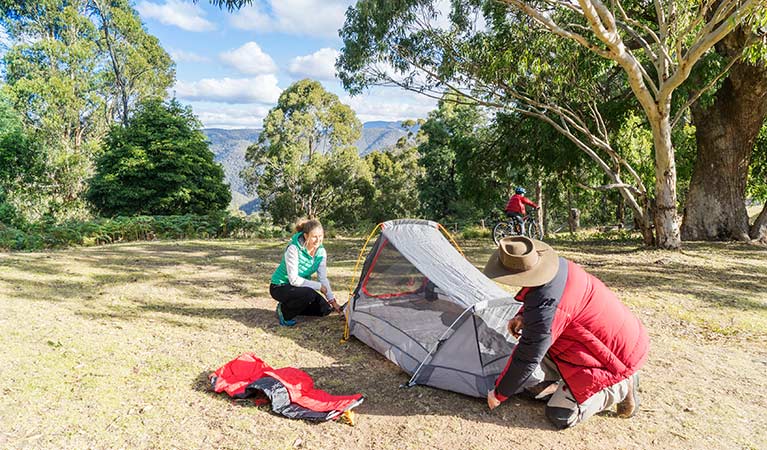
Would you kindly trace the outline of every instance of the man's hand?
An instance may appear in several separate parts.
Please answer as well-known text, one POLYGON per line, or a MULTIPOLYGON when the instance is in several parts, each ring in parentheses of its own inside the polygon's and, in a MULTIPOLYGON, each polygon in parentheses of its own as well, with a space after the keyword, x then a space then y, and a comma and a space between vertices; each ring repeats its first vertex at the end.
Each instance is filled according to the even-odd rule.
POLYGON ((501 401, 496 398, 495 394, 493 389, 488 392, 487 399, 487 403, 490 410, 493 410, 501 404, 501 401))
POLYGON ((328 294, 327 293, 327 288, 323 285, 321 285, 320 292, 324 295, 328 294))
POLYGON ((508 330, 511 335, 518 339, 521 335, 521 333, 524 327, 524 322, 521 315, 517 315, 510 320, 508 324, 508 330))

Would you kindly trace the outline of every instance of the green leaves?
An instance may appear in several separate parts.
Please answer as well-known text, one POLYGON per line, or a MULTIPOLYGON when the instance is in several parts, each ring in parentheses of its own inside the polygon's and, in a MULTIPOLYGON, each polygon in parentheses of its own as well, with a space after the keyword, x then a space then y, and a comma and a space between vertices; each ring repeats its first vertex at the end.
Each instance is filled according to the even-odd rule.
POLYGON ((367 221, 377 223, 396 218, 418 217, 420 213, 420 200, 418 195, 414 195, 417 191, 424 174, 424 170, 418 163, 419 154, 416 147, 403 140, 396 148, 390 151, 376 151, 364 157, 372 176, 371 190, 367 196, 365 203, 366 217, 367 221))
POLYGON ((276 222, 289 222, 302 215, 314 217, 329 215, 341 200, 351 201, 361 189, 356 184, 359 178, 365 178, 365 168, 351 145, 360 137, 361 125, 352 109, 341 103, 335 95, 326 91, 319 82, 306 79, 294 83, 281 94, 277 104, 267 115, 258 143, 249 147, 246 153, 246 160, 252 165, 243 170, 242 175, 246 182, 261 198, 263 208, 271 213, 276 222))
POLYGON ((6 84, 4 88, 13 107, 19 112, 27 134, 33 137, 43 155, 42 160, 45 176, 29 193, 25 210, 32 216, 52 215, 58 219, 85 214, 83 196, 87 178, 92 175, 94 155, 115 118, 124 123, 137 102, 149 98, 164 98, 175 77, 173 63, 156 38, 148 34, 127 0, 100 1, 82 0, 42 0, 35 2, 0 2, 0 24, 8 31, 12 44, 3 57, 6 84))
POLYGON ((224 210, 232 199, 228 187, 223 181, 223 169, 215 162, 205 137, 200 130, 200 124, 190 110, 173 100, 169 102, 151 101, 144 102, 125 127, 113 126, 106 140, 103 153, 97 162, 96 173, 90 183, 88 198, 102 214, 109 216, 144 214, 206 214, 210 212, 224 210))

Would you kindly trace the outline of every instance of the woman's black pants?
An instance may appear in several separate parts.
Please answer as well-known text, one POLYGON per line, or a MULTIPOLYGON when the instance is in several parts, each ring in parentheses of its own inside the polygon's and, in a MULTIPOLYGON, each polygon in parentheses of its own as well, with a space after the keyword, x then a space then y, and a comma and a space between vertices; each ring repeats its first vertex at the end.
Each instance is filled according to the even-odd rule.
POLYGON ((282 315, 285 320, 292 320, 296 315, 315 316, 326 316, 333 310, 321 294, 313 289, 308 287, 298 287, 287 284, 280 285, 270 284, 269 292, 272 297, 281 304, 282 315))

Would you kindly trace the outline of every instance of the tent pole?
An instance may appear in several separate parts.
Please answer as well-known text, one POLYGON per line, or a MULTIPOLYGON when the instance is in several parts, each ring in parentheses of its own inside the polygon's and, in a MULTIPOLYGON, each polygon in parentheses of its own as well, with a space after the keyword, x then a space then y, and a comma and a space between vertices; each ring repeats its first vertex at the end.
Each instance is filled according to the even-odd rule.
POLYGON ((415 380, 417 376, 426 362, 429 358, 437 349, 447 334, 461 319, 468 311, 473 310, 475 305, 471 305, 464 310, 445 331, 440 337, 437 341, 433 347, 427 354, 421 362, 406 385, 407 387, 411 387, 415 385, 415 380))
POLYGON ((454 239, 447 229, 440 224, 438 222, 438 229, 440 229, 448 238, 453 245, 461 254, 461 255, 465 257, 465 255, 462 249, 461 248, 454 239))
POLYGON ((343 337, 340 343, 344 343, 350 338, 350 329, 349 324, 351 313, 351 303, 354 286, 354 282, 356 278, 356 275, 366 247, 368 243, 377 230, 381 227, 383 223, 378 223, 368 236, 360 251, 357 261, 355 265, 352 277, 350 281, 346 308, 348 309, 345 319, 345 324, 343 337))

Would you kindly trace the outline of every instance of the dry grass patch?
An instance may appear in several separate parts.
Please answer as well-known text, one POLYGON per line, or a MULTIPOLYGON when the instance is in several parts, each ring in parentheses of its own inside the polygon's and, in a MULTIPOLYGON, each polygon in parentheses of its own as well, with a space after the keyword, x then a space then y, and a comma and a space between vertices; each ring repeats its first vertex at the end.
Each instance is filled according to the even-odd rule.
MULTIPOLYGON (((429 388, 398 389, 409 378, 387 360, 356 340, 340 346, 342 323, 334 317, 301 321, 296 328, 277 327, 267 283, 286 243, 280 239, 136 243, 44 253, 0 253, 0 448, 413 448, 611 448, 767 448, 767 381, 762 377, 767 367, 767 250, 739 243, 687 244, 682 252, 649 251, 627 243, 553 243, 556 249, 605 281, 643 319, 651 334, 651 354, 643 378, 642 412, 632 420, 621 420, 606 412, 571 430, 556 432, 545 422, 541 405, 515 398, 492 413, 481 400, 429 388), (312 374, 318 387, 339 394, 362 392, 368 399, 358 408, 360 421, 354 428, 334 422, 319 424, 290 420, 271 414, 268 408, 248 406, 207 391, 205 374, 245 351, 253 351, 274 367, 296 366, 312 374)), ((328 243, 331 281, 344 301, 362 239, 335 239, 328 243)), ((481 268, 493 248, 485 241, 461 242, 470 260, 481 268)))

